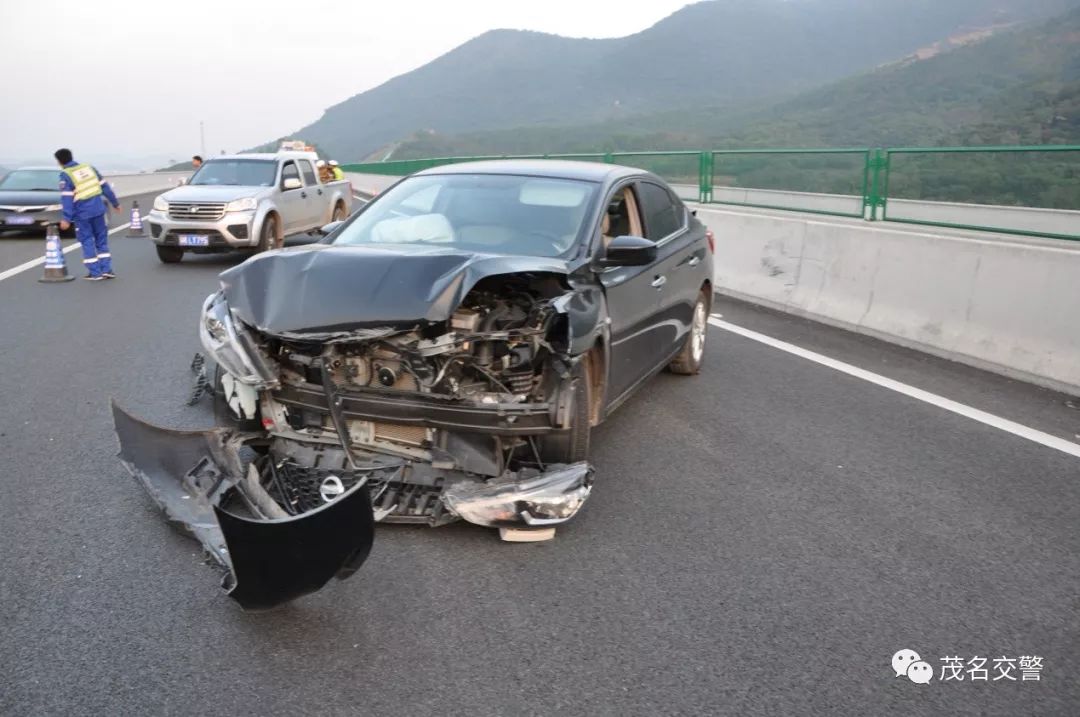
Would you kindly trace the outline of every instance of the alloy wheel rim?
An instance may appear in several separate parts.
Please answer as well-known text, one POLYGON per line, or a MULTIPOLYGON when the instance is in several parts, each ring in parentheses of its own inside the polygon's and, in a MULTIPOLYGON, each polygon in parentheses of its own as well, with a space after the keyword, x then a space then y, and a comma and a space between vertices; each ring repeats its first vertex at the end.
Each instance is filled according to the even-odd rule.
POLYGON ((699 301, 696 306, 691 331, 691 345, 692 357, 695 363, 700 362, 702 358, 705 344, 706 332, 706 312, 704 303, 699 301))

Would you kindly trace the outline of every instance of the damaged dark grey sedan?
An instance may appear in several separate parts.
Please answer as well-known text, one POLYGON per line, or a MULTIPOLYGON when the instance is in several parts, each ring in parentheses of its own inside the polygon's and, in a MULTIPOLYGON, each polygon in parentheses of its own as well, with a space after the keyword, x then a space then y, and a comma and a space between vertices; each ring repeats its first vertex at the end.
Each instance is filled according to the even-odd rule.
POLYGON ((498 529, 507 540, 545 539, 580 510, 592 489, 593 471, 588 461, 590 431, 659 370, 696 375, 702 363, 712 290, 713 237, 662 180, 644 171, 611 165, 537 160, 461 164, 420 172, 395 185, 315 245, 264 253, 222 274, 222 290, 207 298, 199 324, 202 345, 219 366, 217 392, 232 414, 230 425, 200 433, 179 433, 151 426, 115 409, 122 459, 172 519, 188 528, 227 569, 226 588, 246 608, 265 608, 290 600, 355 571, 370 551, 374 522, 405 522, 439 526, 459 519, 498 529))

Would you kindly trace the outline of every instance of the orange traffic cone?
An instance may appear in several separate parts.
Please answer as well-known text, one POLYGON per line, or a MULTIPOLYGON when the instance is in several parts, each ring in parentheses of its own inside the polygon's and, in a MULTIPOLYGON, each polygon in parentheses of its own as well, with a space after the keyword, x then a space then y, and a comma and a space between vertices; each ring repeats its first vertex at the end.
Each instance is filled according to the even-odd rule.
POLYGON ((144 237, 145 235, 139 207, 137 201, 133 201, 132 205, 130 223, 129 229, 127 233, 127 237, 144 237))
POLYGON ((47 283, 72 281, 75 277, 68 275, 57 224, 49 224, 46 233, 46 246, 44 268, 44 274, 38 281, 47 283))

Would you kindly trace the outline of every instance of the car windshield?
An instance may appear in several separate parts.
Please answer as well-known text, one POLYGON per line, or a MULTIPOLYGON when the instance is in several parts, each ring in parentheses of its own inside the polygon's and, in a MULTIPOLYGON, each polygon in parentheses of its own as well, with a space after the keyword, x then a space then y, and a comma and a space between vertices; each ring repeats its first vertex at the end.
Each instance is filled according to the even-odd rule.
POLYGON ((447 174, 418 176, 406 179, 379 197, 375 203, 343 228, 333 243, 340 245, 418 244, 486 253, 554 257, 568 253, 582 233, 585 217, 589 215, 597 189, 597 184, 582 181, 509 175, 466 175, 447 174))
POLYGON ((272 160, 234 159, 217 159, 206 161, 192 177, 188 184, 199 186, 216 185, 239 186, 272 186, 275 180, 276 172, 276 162, 272 160))
POLYGON ((55 170, 15 170, 6 175, 0 182, 0 190, 19 191, 59 191, 59 169, 55 170))

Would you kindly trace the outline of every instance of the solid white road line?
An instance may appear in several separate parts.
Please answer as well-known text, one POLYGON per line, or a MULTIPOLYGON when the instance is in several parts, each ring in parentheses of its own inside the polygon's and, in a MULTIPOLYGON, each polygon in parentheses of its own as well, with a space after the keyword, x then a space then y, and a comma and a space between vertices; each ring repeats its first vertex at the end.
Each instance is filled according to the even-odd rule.
MULTIPOLYGON (((27 270, 43 264, 45 260, 44 256, 39 258, 29 261, 0 273, 0 281, 4 280, 27 270)), ((81 245, 76 241, 61 250, 65 254, 70 253, 81 245)), ((108 234, 111 235, 119 231, 131 227, 129 222, 109 230, 108 234)))
POLYGON ((940 408, 1025 439, 1076 457, 1080 458, 1080 445, 946 398, 791 344, 744 328, 714 317, 709 320, 711 325, 868 382, 940 408))

